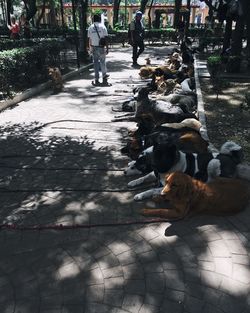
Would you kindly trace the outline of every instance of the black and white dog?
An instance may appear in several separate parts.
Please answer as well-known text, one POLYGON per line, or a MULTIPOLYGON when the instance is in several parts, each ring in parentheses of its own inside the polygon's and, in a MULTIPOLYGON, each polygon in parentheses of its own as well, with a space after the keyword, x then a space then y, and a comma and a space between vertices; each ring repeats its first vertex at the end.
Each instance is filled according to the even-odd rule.
POLYGON ((219 153, 204 153, 198 154, 190 153, 186 153, 179 151, 174 143, 168 142, 155 142, 153 149, 153 165, 154 171, 145 176, 132 181, 128 183, 128 187, 134 187, 142 184, 145 182, 151 182, 156 181, 159 179, 161 183, 161 187, 148 190, 139 194, 135 195, 134 200, 139 201, 160 193, 164 185, 165 175, 172 172, 179 171, 183 172, 203 181, 208 182, 217 176, 228 177, 235 177, 237 165, 242 161, 243 157, 242 148, 231 140, 222 145, 219 153))

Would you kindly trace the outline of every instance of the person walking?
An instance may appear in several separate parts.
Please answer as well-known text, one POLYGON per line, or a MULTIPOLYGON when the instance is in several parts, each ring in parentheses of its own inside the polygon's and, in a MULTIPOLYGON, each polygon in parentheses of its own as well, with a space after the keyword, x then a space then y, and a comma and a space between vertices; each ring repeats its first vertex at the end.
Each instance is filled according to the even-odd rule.
POLYGON ((17 22, 15 17, 13 15, 10 20, 11 24, 7 24, 8 29, 9 27, 10 33, 10 38, 13 39, 19 39, 20 37, 19 31, 20 33, 20 27, 18 22, 17 22))
POLYGON ((140 65, 136 62, 139 56, 144 50, 145 49, 144 44, 144 33, 145 33, 143 24, 142 23, 142 15, 143 15, 141 11, 137 11, 134 20, 130 22, 129 28, 129 32, 130 36, 129 41, 133 48, 133 53, 132 57, 133 61, 132 67, 137 67, 140 65))
POLYGON ((107 84, 107 80, 109 76, 109 74, 107 74, 106 59, 106 53, 107 55, 109 51, 108 42, 108 33, 106 28, 105 25, 101 24, 101 17, 98 13, 93 16, 93 23, 88 29, 88 44, 89 50, 93 57, 94 70, 95 74, 95 80, 93 84, 97 86, 101 84, 99 80, 99 71, 101 68, 102 76, 102 80, 103 80, 102 84, 107 84))

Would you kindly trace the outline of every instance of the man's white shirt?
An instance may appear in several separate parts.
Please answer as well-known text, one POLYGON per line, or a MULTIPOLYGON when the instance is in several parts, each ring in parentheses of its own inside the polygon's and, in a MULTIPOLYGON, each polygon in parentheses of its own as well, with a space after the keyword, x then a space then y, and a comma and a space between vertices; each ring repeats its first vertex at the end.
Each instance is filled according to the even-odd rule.
POLYGON ((94 22, 88 29, 88 37, 91 41, 91 45, 94 46, 99 46, 99 41, 100 39, 101 38, 108 36, 108 33, 106 28, 105 25, 102 24, 98 22, 94 22), (97 28, 99 35, 97 34, 96 29, 97 28))

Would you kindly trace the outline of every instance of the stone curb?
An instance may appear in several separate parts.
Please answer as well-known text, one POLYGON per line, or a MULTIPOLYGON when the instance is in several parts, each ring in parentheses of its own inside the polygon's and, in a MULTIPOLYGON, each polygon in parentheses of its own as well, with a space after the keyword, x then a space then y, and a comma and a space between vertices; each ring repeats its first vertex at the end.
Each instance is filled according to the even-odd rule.
MULTIPOLYGON (((18 103, 34 96, 49 88, 51 85, 51 83, 52 82, 48 81, 46 82, 29 89, 18 95, 17 95, 12 99, 7 100, 2 102, 2 104, 0 101, 0 112, 6 109, 7 108, 17 104, 18 103)), ((64 75, 63 74, 63 79, 64 81, 82 72, 91 66, 92 66, 92 62, 90 64, 83 66, 64 75)))
MULTIPOLYGON (((219 152, 211 142, 208 136, 206 124, 206 118, 203 99, 201 90, 199 77, 197 65, 197 60, 195 56, 194 65, 194 73, 196 86, 197 100, 197 110, 199 121, 201 122, 202 126, 200 131, 203 138, 209 142, 209 150, 213 153, 217 153, 219 152)), ((250 166, 247 164, 239 164, 237 167, 237 176, 240 178, 250 181, 250 166)))

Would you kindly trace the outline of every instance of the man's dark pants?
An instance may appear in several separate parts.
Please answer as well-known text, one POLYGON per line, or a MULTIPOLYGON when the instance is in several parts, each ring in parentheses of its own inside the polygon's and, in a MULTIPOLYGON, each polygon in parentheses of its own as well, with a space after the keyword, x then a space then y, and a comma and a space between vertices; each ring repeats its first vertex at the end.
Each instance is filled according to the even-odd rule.
POLYGON ((142 41, 136 41, 138 42, 134 42, 133 45, 133 62, 134 64, 137 63, 137 60, 139 56, 144 50, 144 42, 142 41), (138 49, 139 47, 139 51, 138 49))

